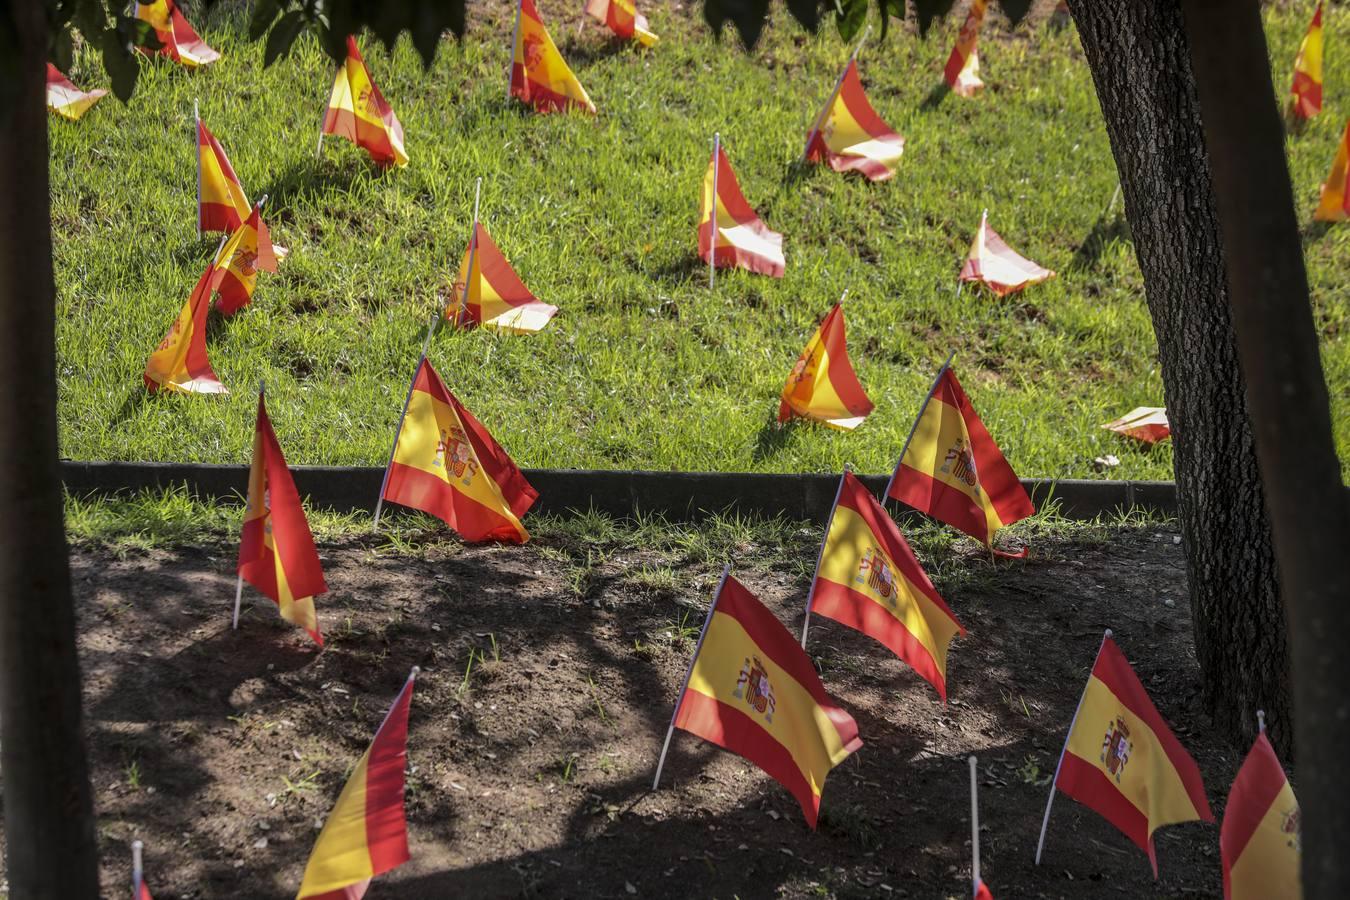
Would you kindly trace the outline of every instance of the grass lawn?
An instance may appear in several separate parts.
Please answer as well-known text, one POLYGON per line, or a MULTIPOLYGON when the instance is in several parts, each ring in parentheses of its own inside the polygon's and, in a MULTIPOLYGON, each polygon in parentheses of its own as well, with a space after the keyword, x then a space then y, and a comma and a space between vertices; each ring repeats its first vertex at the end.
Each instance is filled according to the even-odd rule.
MULTIPOLYGON (((1091 476, 1093 457, 1114 452, 1122 461, 1107 478, 1170 478, 1171 446, 1141 452, 1096 427, 1135 406, 1163 404, 1154 339, 1123 217, 1102 217, 1118 181, 1091 81, 1073 29, 987 27, 980 52, 987 92, 974 101, 934 93, 958 23, 950 20, 923 42, 899 26, 863 50, 860 69, 874 106, 908 141, 898 177, 879 186, 821 169, 793 175, 807 129, 850 50, 829 27, 812 38, 779 12, 753 55, 712 39, 695 6, 652 3, 646 11, 662 43, 645 53, 613 41, 572 3, 539 3, 556 41, 599 108, 599 117, 533 115, 506 98, 510 7, 474 8, 463 44, 448 39, 428 72, 406 42, 389 55, 370 37, 361 42, 375 79, 404 125, 410 166, 380 174, 354 146, 331 138, 316 161, 314 143, 334 71, 310 37, 286 60, 266 70, 236 11, 221 8, 196 23, 224 59, 198 72, 149 61, 129 106, 108 97, 79 123, 51 120, 52 205, 58 290, 60 423, 63 454, 75 458, 246 463, 250 454, 257 382, 266 379, 273 422, 291 464, 383 464, 428 320, 443 307, 468 235, 475 177, 483 177, 482 220, 524 281, 562 312, 543 333, 530 337, 441 331, 429 354, 446 381, 522 466, 784 471, 890 470, 935 370, 950 351, 974 404, 1022 476, 1091 476), (140 377, 146 357, 169 328, 219 239, 195 235, 194 98, 253 200, 266 192, 273 239, 291 249, 277 276, 263 275, 253 305, 229 321, 213 316, 207 350, 230 396, 148 396, 140 377), (770 424, 783 383, 815 324, 845 288, 850 355, 877 409, 855 434, 770 424), (769 226, 785 234, 786 278, 722 272, 712 292, 694 250, 698 192, 714 130, 720 131, 744 191, 769 226), (973 289, 955 296, 956 274, 982 209, 1012 246, 1061 276, 1002 302, 973 289)), ((1350 462, 1350 351, 1344 338, 1350 301, 1350 229, 1310 232, 1305 244, 1341 456, 1350 462)), ((1288 145, 1300 210, 1310 216, 1350 108, 1350 57, 1334 16, 1327 38, 1326 111, 1288 145)), ((1283 90, 1308 14, 1302 7, 1268 13, 1275 82, 1283 90)), ((71 77, 84 88, 107 83, 93 54, 81 51, 71 77)))

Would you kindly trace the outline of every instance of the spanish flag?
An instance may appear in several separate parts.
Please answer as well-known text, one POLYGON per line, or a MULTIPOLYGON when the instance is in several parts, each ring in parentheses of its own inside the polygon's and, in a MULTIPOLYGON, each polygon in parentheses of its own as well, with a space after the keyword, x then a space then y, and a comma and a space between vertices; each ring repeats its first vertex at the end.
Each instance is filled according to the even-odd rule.
POLYGON ((632 0, 588 0, 584 10, 591 16, 609 27, 614 34, 623 39, 635 39, 646 48, 658 43, 659 38, 650 31, 648 21, 642 14, 638 13, 632 0))
POLYGON ((381 497, 438 516, 469 542, 494 540, 521 544, 530 538, 520 519, 539 496, 503 449, 447 388, 426 358, 419 363, 381 497))
POLYGON ((256 286, 257 274, 260 269, 272 273, 277 272, 278 258, 285 255, 285 249, 273 245, 268 228, 262 219, 260 202, 239 227, 230 242, 230 253, 220 274, 218 308, 222 314, 231 315, 249 303, 256 286))
POLYGON ((1102 815, 1147 853, 1157 875, 1157 863, 1152 836, 1163 825, 1196 820, 1213 822, 1198 767, 1166 725, 1139 680, 1108 632, 1104 639, 1069 733, 1053 787, 1102 815))
POLYGON ((146 362, 144 381, 152 394, 161 388, 188 393, 228 393, 212 369, 206 353, 206 327, 212 294, 217 282, 216 260, 213 260, 201 277, 168 333, 146 362))
POLYGON ((1291 87, 1290 114, 1297 120, 1306 120, 1319 113, 1322 107, 1323 71, 1323 52, 1322 3, 1319 1, 1294 63, 1294 72, 1291 87))
MULTIPOLYGON (((135 3, 135 18, 147 22, 155 31, 161 45, 158 53, 188 67, 195 67, 212 63, 220 58, 220 54, 205 43, 188 22, 173 0, 155 0, 150 4, 135 3)), ((142 48, 142 52, 150 53, 142 48)))
POLYGON ((221 232, 232 234, 250 214, 251 207, 240 182, 220 144, 201 119, 197 116, 198 184, 198 228, 200 232, 221 232))
POLYGON ((844 472, 808 601, 807 615, 814 612, 858 630, 883 644, 934 686, 942 700, 946 700, 945 670, 948 647, 953 637, 966 632, 932 585, 893 519, 851 472, 844 472))
POLYGON ((557 307, 539 301, 524 285, 481 223, 475 222, 472 236, 461 263, 454 290, 445 312, 445 318, 462 327, 477 326, 517 333, 531 333, 541 331, 557 312, 557 307))
POLYGON ((921 411, 885 495, 905 503, 991 546, 997 529, 1035 514, 1029 496, 974 410, 951 367, 944 365, 921 411))
POLYGON ((978 35, 987 11, 988 0, 972 0, 967 16, 961 28, 955 45, 944 69, 944 80, 954 94, 965 97, 972 97, 985 87, 979 76, 979 62, 977 46, 978 35))
POLYGON ((102 97, 109 92, 105 89, 97 89, 87 92, 81 91, 52 64, 47 63, 47 106, 56 113, 72 121, 77 120, 102 97))
POLYGON ((515 28, 509 96, 513 96, 542 113, 557 112, 572 108, 594 114, 597 109, 562 57, 544 25, 532 0, 519 0, 515 28))
POLYGON ((712 264, 718 268, 740 267, 759 274, 782 277, 785 266, 782 235, 767 228, 750 206, 742 193, 727 156, 717 139, 703 183, 698 231, 698 247, 700 256, 706 263, 712 250, 714 227, 716 249, 712 264))
POLYGON ((1125 415, 1100 427, 1150 445, 1170 438, 1170 429, 1165 408, 1138 407, 1125 415))
POLYGON ((821 323, 796 362, 781 395, 778 422, 782 423, 795 416, 811 419, 840 430, 853 430, 875 408, 859 383, 847 353, 842 303, 837 303, 821 323))
POLYGON ((832 94, 808 134, 805 157, 810 162, 826 161, 837 172, 857 171, 873 181, 882 181, 893 177, 903 152, 904 139, 882 120, 869 103, 860 79, 855 59, 850 59, 832 94))
POLYGON ((1263 731, 1258 736, 1236 777, 1229 794, 1220 833, 1220 844, 1223 867, 1225 900, 1268 900, 1275 898, 1301 898, 1300 857, 1301 816, 1298 803, 1272 746, 1263 731))
POLYGON ((1347 190, 1347 170, 1350 166, 1350 123, 1348 123, 1343 134, 1330 172, 1326 182, 1322 185, 1319 205, 1313 216, 1315 221, 1336 222, 1345 220, 1350 214, 1350 190, 1347 190))
POLYGON ((985 284, 996 296, 1002 297, 1019 291, 1030 285, 1045 281, 1056 276, 1056 272, 1044 268, 1013 251, 988 224, 985 210, 962 269, 958 277, 959 282, 977 282, 985 284))
POLYGON ((382 167, 396 166, 402 167, 408 164, 401 124, 373 81, 356 44, 354 36, 347 37, 347 56, 342 66, 338 69, 321 132, 345 138, 366 150, 373 162, 382 167))
POLYGON ((674 725, 748 759, 785 787, 800 803, 809 826, 816 827, 824 781, 829 771, 862 745, 855 720, 827 695, 808 656, 778 620, 751 592, 732 577, 725 577, 715 598, 686 686, 678 702, 674 725))
POLYGON ((361 900, 373 878, 410 860, 404 800, 409 709, 418 668, 414 668, 376 733, 369 748, 356 765, 323 826, 307 864, 296 900, 361 900))
POLYGON ((313 600, 314 596, 327 592, 321 565, 299 495, 266 411, 264 396, 260 391, 247 504, 243 525, 237 570, 240 577, 276 603, 284 620, 304 628, 318 645, 323 645, 313 600))

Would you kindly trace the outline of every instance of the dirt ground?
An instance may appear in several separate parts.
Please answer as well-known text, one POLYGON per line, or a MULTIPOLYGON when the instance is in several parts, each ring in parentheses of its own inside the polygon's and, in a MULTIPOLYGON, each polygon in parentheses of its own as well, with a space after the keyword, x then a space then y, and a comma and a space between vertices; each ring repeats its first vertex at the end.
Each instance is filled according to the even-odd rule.
MULTIPOLYGON (((1103 820, 1062 795, 1056 799, 1042 867, 1032 861, 1050 776, 1104 627, 1111 627, 1163 714, 1200 765, 1217 815, 1239 761, 1199 709, 1181 549, 1168 525, 1120 531, 1109 540, 1040 540, 1027 562, 990 561, 969 544, 952 559, 924 561, 970 636, 955 641, 949 663, 949 706, 879 643, 816 617, 810 645, 827 689, 857 720, 865 746, 828 777, 819 831, 810 831, 788 792, 742 759, 677 731, 660 791, 649 790, 657 755, 719 565, 716 561, 555 537, 516 548, 435 543, 398 552, 373 537, 320 546, 331 591, 317 601, 328 644, 323 653, 278 618, 271 603, 247 588, 241 627, 230 631, 234 544, 132 552, 77 546, 73 556, 105 894, 126 896, 132 839, 145 840, 147 878, 157 898, 293 897, 318 828, 412 665, 423 667, 412 704, 407 805, 412 861, 372 883, 369 898, 532 897, 969 897, 968 753, 980 756, 983 872, 996 897, 1220 897, 1218 827, 1201 823, 1165 828, 1157 837, 1161 876, 1155 883, 1146 856, 1103 820)), ((751 545, 735 553, 733 571, 794 630, 798 627, 819 533, 802 529, 778 562, 751 545)))

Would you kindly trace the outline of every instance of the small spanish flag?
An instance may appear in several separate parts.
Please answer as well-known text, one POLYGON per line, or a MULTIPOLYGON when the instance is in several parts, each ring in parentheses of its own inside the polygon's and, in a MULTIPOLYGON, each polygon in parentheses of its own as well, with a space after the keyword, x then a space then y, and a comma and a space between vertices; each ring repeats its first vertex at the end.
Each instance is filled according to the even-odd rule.
POLYGON ((228 393, 212 369, 206 353, 206 328, 212 293, 217 283, 216 260, 212 259, 168 333, 148 359, 145 367, 144 380, 152 394, 161 388, 188 393, 228 393))
POLYGON ((885 495, 905 503, 960 530, 991 547, 997 529, 1035 514, 1034 507, 1027 493, 981 421, 949 365, 944 365, 921 411, 885 495))
POLYGON ((732 577, 724 576, 714 601, 685 689, 679 700, 673 725, 748 759, 780 783, 799 801, 808 824, 816 828, 824 782, 829 771, 862 745, 855 720, 826 694, 809 657, 772 613, 752 593, 732 577))
POLYGON ((1160 826, 1189 821, 1214 822, 1198 768, 1166 724, 1108 631, 1103 641, 1068 735, 1053 787, 1102 815, 1148 854, 1156 877, 1158 870, 1152 835, 1160 826))
POLYGON ((1323 31, 1322 22, 1323 6, 1319 0, 1312 19, 1302 42, 1294 63, 1294 71, 1291 88, 1290 113, 1295 120, 1307 120, 1321 111, 1323 86, 1323 31))
POLYGON ((944 69, 944 80, 954 94, 965 97, 974 97, 985 86, 979 76, 978 35, 987 11, 988 0, 972 0, 967 16, 961 28, 955 45, 944 69))
POLYGON ((1278 757, 1262 729, 1237 775, 1230 791, 1220 832, 1220 844, 1223 867, 1225 900, 1269 900, 1274 897, 1296 900, 1302 896, 1300 870, 1301 819, 1299 806, 1278 757))
POLYGON ((782 392, 777 420, 780 424, 795 416, 811 419, 840 430, 853 430, 875 408, 859 383, 847 353, 842 303, 837 303, 827 315, 809 341, 796 363, 782 392))
POLYGON ((519 0, 515 30, 509 96, 513 96, 542 113, 560 112, 571 108, 594 114, 596 108, 554 44, 532 0, 519 0))
MULTIPOLYGON (((206 44, 187 21, 174 0, 155 0, 149 4, 135 3, 135 18, 145 21, 154 29, 161 44, 158 53, 188 67, 195 67, 212 63, 220 58, 220 54, 206 44)), ((151 53, 142 48, 142 52, 151 53)))
POLYGON ((996 296, 1002 297, 1019 291, 1030 285, 1045 281, 1056 276, 1054 271, 1044 268, 1013 251, 1000 236, 988 224, 987 209, 982 217, 968 254, 958 278, 959 282, 976 282, 985 284, 996 296))
POLYGON ((201 119, 197 116, 198 186, 198 228, 200 232, 221 232, 232 234, 250 214, 251 207, 240 182, 220 144, 201 119))
POLYGON ((47 107, 72 122, 77 120, 102 97, 109 92, 105 89, 97 89, 87 92, 81 91, 52 64, 47 63, 47 107))
POLYGON ((697 239, 700 256, 706 263, 713 252, 712 264, 717 268, 741 267, 759 274, 782 277, 785 266, 782 235, 769 229, 751 207, 743 195, 719 138, 715 138, 715 146, 703 182, 697 239), (714 252, 714 228, 716 236, 714 252))
POLYGON ((462 327, 480 326, 497 330, 519 333, 531 333, 541 331, 557 312, 557 307, 538 300, 522 282, 481 223, 475 222, 472 237, 463 257, 452 296, 445 311, 445 318, 462 327))
POLYGON ((249 303, 256 286, 258 270, 276 273, 279 258, 285 255, 285 249, 273 245, 268 228, 262 219, 260 202, 239 227, 229 243, 230 255, 223 260, 224 266, 220 275, 217 307, 223 315, 231 315, 249 303))
POLYGON ((1322 186, 1319 204, 1313 216, 1315 221, 1330 222, 1344 221, 1350 214, 1350 190, 1347 190, 1347 170, 1350 166, 1350 122, 1348 122, 1339 144, 1331 170, 1326 181, 1322 186))
POLYGON ((494 541, 523 544, 530 537, 520 519, 539 496, 510 458, 478 421, 447 388, 425 357, 419 363, 381 497, 441 518, 467 542, 494 541))
POLYGON ((376 733, 369 748, 356 765, 328 817, 307 862, 297 900, 361 900, 373 878, 410 860, 404 799, 409 714, 417 668, 413 669, 376 733))
POLYGON ((880 642, 934 686, 942 700, 946 701, 945 662, 951 638, 966 632, 931 583, 893 519, 853 474, 845 471, 830 520, 806 609, 854 628, 880 642))
POLYGON ((382 167, 396 166, 402 167, 408 164, 401 124, 373 81, 353 35, 347 37, 347 57, 338 69, 320 135, 329 134, 345 138, 367 151, 373 162, 382 167))
POLYGON ((649 30, 649 25, 645 16, 638 12, 632 0, 588 0, 585 7, 586 13, 609 27, 614 34, 623 39, 636 39, 642 46, 649 47, 657 43, 659 38, 649 30))
POLYGON ((810 162, 826 161, 837 172, 858 171, 872 181, 882 181, 893 177, 903 152, 905 139, 884 122, 871 106, 863 89, 855 59, 850 59, 831 96, 808 134, 805 157, 810 162))
POLYGON ((1170 429, 1165 408, 1138 407, 1121 417, 1100 427, 1151 445, 1170 438, 1170 429))

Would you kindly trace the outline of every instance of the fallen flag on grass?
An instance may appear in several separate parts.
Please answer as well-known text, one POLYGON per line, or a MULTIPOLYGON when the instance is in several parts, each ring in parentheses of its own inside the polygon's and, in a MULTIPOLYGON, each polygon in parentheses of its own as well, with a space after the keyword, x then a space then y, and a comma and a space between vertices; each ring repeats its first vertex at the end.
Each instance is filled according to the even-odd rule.
POLYGON ((807 162, 826 161, 836 172, 857 171, 873 181, 887 180, 894 175, 903 152, 905 139, 888 126, 870 105, 861 83, 855 59, 851 58, 832 93, 808 134, 805 155, 807 162))
POLYGON ((188 393, 229 393, 213 371, 206 353, 206 328, 212 293, 218 281, 217 263, 227 244, 222 240, 221 249, 203 273, 168 333, 148 359, 143 378, 152 394, 161 388, 188 393))
POLYGON ((698 231, 699 256, 716 268, 738 267, 773 277, 782 277, 785 266, 782 235, 769 229, 750 206, 742 193, 727 156, 720 144, 720 136, 715 136, 714 149, 703 183, 698 231))
POLYGON ((1157 443, 1170 438, 1170 430, 1165 408, 1138 407, 1125 415, 1100 427, 1148 444, 1157 443))
POLYGON ((1312 19, 1302 41, 1294 63, 1294 72, 1291 85, 1290 114, 1295 120, 1307 120, 1321 111, 1323 86, 1323 33, 1322 20, 1323 6, 1319 0, 1312 19))
POLYGON ((323 135, 330 134, 344 138, 366 150, 373 162, 382 167, 396 166, 403 167, 408 163, 402 126, 371 77, 354 37, 349 35, 347 39, 347 55, 343 65, 338 68, 320 135, 320 149, 323 135))
POLYGON ((279 258, 285 255, 285 249, 273 245, 268 228, 261 217, 262 199, 234 233, 229 243, 229 255, 220 274, 218 308, 223 315, 231 315, 249 303, 256 286, 258 270, 276 273, 279 258))
POLYGON ((297 900, 362 900, 372 879, 410 860, 404 799, 409 711, 418 668, 414 667, 375 735, 369 749, 361 757, 333 807, 315 843, 305 869, 297 900))
POLYGON ((1328 178, 1322 186, 1319 204, 1313 216, 1315 221, 1336 222, 1345 220, 1350 214, 1350 190, 1347 190, 1347 170, 1350 166, 1350 122, 1348 122, 1339 144, 1328 178))
POLYGON ((957 40, 944 68, 944 80, 954 94, 965 97, 972 97, 985 87, 979 76, 979 62, 977 45, 978 35, 987 11, 988 0, 973 0, 959 33, 957 40))
POLYGON ((52 64, 47 63, 46 95, 46 101, 49 108, 68 120, 76 121, 102 97, 109 92, 105 89, 97 89, 87 92, 80 91, 75 85, 52 64))
POLYGON ((780 424, 795 416, 810 419, 840 430, 853 430, 875 408, 858 381, 846 349, 844 314, 841 301, 832 308, 808 342, 796 363, 782 392, 777 420, 780 424))
POLYGON ((1301 818, 1299 806, 1276 754, 1265 734, 1263 718, 1261 729, 1230 790, 1220 834, 1225 900, 1267 900, 1278 897, 1296 900, 1302 896, 1300 872, 1301 837, 1301 818))
POLYGON ((637 12, 635 4, 630 0, 587 0, 585 12, 600 22, 608 26, 616 36, 626 39, 635 39, 644 46, 649 47, 657 43, 659 38, 650 31, 648 21, 642 14, 637 12))
POLYGON ((557 112, 572 108, 594 114, 596 108, 554 44, 532 0, 519 0, 513 42, 513 57, 509 93, 542 113, 557 112))
POLYGON ((251 207, 240 182, 219 142, 199 117, 194 106, 197 130, 198 180, 198 230, 203 233, 216 231, 231 234, 241 226, 250 213, 251 207))
POLYGON ((531 333, 541 331, 557 312, 559 308, 538 300, 522 282, 481 223, 475 221, 471 238, 460 265, 453 294, 445 311, 445 318, 462 327, 480 326, 492 329, 520 333, 531 333))
MULTIPOLYGON (((155 31, 161 45, 157 52, 185 66, 195 67, 212 63, 220 58, 220 54, 206 44, 187 21, 174 0, 155 0, 148 4, 135 3, 135 17, 148 23, 155 31)), ((154 51, 139 48, 147 55, 151 55, 154 51)))
POLYGON ((982 217, 968 254, 958 278, 959 282, 979 282, 984 284, 997 296, 1002 297, 1017 292, 1030 285, 1045 281, 1056 276, 1054 271, 1044 268, 1013 251, 988 224, 986 209, 982 217))

